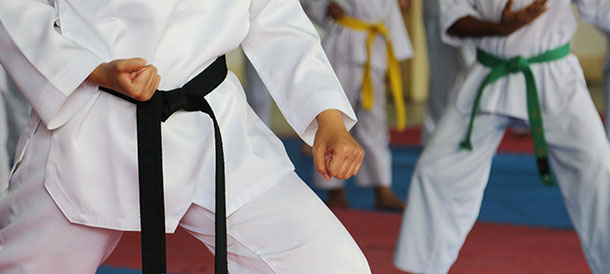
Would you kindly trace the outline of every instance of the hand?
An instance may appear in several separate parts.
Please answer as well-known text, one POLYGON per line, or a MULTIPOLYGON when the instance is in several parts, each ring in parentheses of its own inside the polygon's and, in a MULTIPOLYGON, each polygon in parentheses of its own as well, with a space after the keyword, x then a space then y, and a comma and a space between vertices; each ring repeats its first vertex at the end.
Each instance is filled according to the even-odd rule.
POLYGON ((330 2, 327 8, 327 12, 333 19, 337 19, 343 16, 344 15, 344 11, 343 10, 339 5, 334 2, 330 2))
POLYGON ((502 31, 503 35, 508 35, 512 33, 535 20, 537 18, 549 8, 545 7, 548 0, 537 0, 533 1, 530 5, 518 11, 513 12, 512 7, 514 0, 509 0, 506 5, 502 13, 502 16, 500 24, 502 31))
POLYGON ((157 69, 152 65, 147 65, 145 60, 141 58, 133 58, 131 59, 120 59, 114 60, 108 63, 102 63, 90 74, 87 80, 99 85, 122 93, 139 101, 145 101, 149 100, 157 89, 160 81, 160 77, 157 73, 157 69))
POLYGON ((402 12, 405 13, 409 13, 410 10, 412 6, 412 1, 410 0, 398 0, 399 5, 402 12))
POLYGON ((346 129, 342 119, 341 114, 338 110, 327 110, 317 115, 318 129, 314 140, 313 153, 314 163, 318 172, 328 181, 333 177, 337 179, 347 179, 354 175, 359 171, 364 155, 364 151, 360 145, 356 142, 346 129))

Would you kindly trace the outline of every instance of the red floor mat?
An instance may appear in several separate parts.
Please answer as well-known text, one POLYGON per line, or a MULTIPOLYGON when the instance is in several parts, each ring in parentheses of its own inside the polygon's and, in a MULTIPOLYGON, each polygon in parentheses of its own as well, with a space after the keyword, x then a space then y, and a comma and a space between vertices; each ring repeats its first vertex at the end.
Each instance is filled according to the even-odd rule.
MULTIPOLYGON (((484 273, 590 273, 580 248, 576 234, 572 231, 478 223, 469 236, 459 258, 450 273, 467 273, 471 274, 484 273)), ((361 247, 368 259, 374 273, 388 274, 401 273, 392 266, 392 259, 399 228, 401 216, 397 214, 348 210, 335 212, 361 247)), ((206 248, 182 229, 178 229, 177 233, 168 237, 168 270, 173 273, 212 273, 213 260, 206 248)), ((125 233, 118 247, 105 264, 117 267, 139 268, 140 261, 139 240, 139 233, 125 233)))
MULTIPOLYGON (((533 154, 534 150, 531 135, 516 132, 512 129, 508 129, 505 134, 503 139, 498 149, 501 152, 520 153, 533 154)), ((402 132, 398 132, 392 129, 390 136, 390 143, 393 145, 416 146, 421 146, 421 127, 411 127, 402 132)))

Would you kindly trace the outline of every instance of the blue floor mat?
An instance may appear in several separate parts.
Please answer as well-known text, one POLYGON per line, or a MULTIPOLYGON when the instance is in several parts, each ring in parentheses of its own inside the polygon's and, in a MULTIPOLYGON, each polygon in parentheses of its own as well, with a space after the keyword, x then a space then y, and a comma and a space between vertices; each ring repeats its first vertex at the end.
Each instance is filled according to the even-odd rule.
MULTIPOLYGON (((561 194, 557 186, 551 187, 544 186, 539 180, 535 161, 533 155, 512 154, 500 153, 494 158, 489 183, 486 189, 478 221, 565 229, 572 228, 561 194)), ((393 166, 393 188, 400 197, 406 197, 411 176, 421 149, 412 147, 392 146, 393 166)), ((301 155, 299 151, 301 143, 298 139, 285 139, 284 143, 298 173, 304 181, 310 182, 314 169, 312 159, 301 155)), ((372 210, 373 204, 373 190, 357 188, 352 180, 348 180, 346 191, 351 208, 372 210)), ((325 198, 325 193, 312 187, 320 197, 325 198)))

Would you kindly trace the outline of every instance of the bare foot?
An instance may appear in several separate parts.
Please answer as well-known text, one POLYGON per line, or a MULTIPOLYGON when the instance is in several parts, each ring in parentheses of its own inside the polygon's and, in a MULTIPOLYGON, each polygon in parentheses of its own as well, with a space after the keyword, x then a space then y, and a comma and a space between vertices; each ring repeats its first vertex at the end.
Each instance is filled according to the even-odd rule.
POLYGON ((345 189, 343 188, 339 188, 337 189, 329 190, 328 193, 326 201, 327 206, 331 209, 348 209, 349 207, 348 203, 345 197, 345 189))
POLYGON ((374 208, 377 209, 387 210, 394 211, 403 211, 405 207, 405 203, 399 198, 395 194, 390 187, 384 186, 375 187, 375 203, 374 208))

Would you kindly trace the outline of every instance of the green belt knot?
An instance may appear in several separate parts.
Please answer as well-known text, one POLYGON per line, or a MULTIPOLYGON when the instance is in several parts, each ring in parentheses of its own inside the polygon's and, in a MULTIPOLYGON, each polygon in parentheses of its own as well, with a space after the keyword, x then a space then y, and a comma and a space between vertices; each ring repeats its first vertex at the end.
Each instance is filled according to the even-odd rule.
POLYGON ((528 60, 521 56, 516 56, 508 61, 506 64, 507 70, 511 73, 515 73, 522 72, 528 69, 530 65, 528 61, 528 60))
POLYGON ((526 93, 527 105, 530 127, 534 143, 539 175, 542 182, 547 185, 553 185, 553 178, 548 158, 547 146, 543 130, 543 124, 538 97, 538 93, 533 73, 529 64, 552 62, 551 61, 558 60, 570 54, 570 47, 569 43, 558 48, 547 51, 537 56, 529 58, 525 58, 521 56, 517 56, 510 59, 503 59, 481 50, 477 50, 477 61, 482 65, 491 69, 480 85, 473 105, 468 128, 465 138, 459 145, 461 149, 472 150, 473 146, 471 140, 475 116, 479 106, 483 92, 485 87, 504 77, 512 73, 523 73, 526 84, 526 93))

